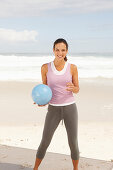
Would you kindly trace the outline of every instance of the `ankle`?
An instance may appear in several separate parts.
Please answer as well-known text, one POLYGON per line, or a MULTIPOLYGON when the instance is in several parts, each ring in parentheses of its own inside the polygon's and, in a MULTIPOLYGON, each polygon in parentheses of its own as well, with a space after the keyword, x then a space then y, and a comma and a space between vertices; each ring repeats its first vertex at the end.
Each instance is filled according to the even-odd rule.
POLYGON ((36 158, 34 168, 33 170, 38 170, 38 168, 42 160, 38 158, 36 158))
POLYGON ((79 160, 73 160, 72 158, 73 166, 74 169, 72 170, 78 170, 78 166, 79 160))

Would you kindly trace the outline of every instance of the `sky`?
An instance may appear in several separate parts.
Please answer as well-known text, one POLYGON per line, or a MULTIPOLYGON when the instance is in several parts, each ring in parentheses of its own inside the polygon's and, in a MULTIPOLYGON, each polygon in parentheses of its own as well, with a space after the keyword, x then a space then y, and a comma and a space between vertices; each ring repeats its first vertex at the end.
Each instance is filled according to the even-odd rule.
POLYGON ((69 54, 76 53, 113 53, 113 0, 4 0, 0 0, 0 53, 52 53, 54 41, 59 38, 64 38, 67 42, 69 46, 69 54))

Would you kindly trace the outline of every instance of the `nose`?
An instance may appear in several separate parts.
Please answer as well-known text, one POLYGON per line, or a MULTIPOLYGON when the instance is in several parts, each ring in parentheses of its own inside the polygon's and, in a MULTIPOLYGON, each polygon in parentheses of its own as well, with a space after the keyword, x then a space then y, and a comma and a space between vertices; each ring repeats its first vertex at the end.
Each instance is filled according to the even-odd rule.
POLYGON ((59 51, 59 55, 62 55, 62 51, 59 51))

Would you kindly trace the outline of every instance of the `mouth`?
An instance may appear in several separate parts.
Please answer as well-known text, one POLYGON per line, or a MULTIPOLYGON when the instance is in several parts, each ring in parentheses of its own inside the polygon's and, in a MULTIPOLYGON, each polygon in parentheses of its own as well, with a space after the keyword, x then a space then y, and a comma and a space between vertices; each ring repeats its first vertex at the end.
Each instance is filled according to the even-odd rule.
POLYGON ((59 56, 57 57, 62 58, 64 56, 59 56))

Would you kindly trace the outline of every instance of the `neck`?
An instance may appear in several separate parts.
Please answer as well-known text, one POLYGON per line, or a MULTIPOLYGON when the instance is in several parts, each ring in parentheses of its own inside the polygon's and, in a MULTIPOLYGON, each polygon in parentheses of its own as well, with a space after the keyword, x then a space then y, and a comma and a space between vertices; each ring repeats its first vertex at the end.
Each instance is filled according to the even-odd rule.
POLYGON ((54 58, 54 63, 56 66, 60 66, 65 64, 65 60, 60 60, 62 61, 55 59, 54 58))

